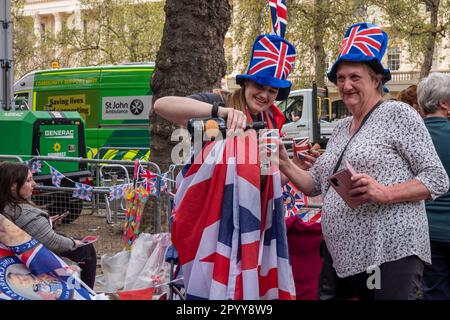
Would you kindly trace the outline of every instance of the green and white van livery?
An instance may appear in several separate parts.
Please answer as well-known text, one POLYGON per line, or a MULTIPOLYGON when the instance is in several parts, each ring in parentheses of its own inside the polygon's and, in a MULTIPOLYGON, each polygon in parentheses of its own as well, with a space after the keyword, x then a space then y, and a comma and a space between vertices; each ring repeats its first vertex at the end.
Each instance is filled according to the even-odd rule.
POLYGON ((153 93, 150 84, 154 69, 154 64, 149 63, 145 64, 138 64, 57 69, 44 70, 31 72, 15 83, 14 90, 16 101, 20 101, 30 109, 36 111, 42 110, 63 112, 78 111, 85 121, 86 129, 86 144, 90 149, 88 156, 93 157, 101 147, 110 148, 101 154, 102 158, 131 160, 137 157, 147 160, 150 152, 139 148, 149 148, 149 136, 148 118, 151 110, 153 93), (113 147, 126 148, 136 148, 135 150, 123 151, 113 150, 113 147))

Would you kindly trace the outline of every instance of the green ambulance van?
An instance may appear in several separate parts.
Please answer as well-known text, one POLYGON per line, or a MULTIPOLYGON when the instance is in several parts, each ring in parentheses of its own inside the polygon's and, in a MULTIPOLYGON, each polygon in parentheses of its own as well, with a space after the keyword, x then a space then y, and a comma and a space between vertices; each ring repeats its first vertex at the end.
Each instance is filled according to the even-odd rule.
POLYGON ((15 99, 32 111, 54 111, 65 112, 74 111, 79 112, 85 122, 85 128, 86 144, 88 148, 88 157, 95 157, 101 147, 100 157, 106 159, 117 159, 132 160, 136 158, 148 160, 149 134, 148 119, 152 104, 151 78, 155 68, 153 63, 135 64, 44 70, 30 72, 15 83, 14 88, 15 99), (122 148, 130 148, 130 150, 122 150, 122 148))

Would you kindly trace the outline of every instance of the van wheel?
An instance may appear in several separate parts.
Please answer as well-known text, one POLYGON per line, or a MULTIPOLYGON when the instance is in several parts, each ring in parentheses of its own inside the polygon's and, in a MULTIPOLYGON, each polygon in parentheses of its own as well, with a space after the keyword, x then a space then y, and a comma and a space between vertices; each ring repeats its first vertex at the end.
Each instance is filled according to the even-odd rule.
POLYGON ((64 213, 69 211, 69 215, 63 218, 62 221, 63 224, 67 224, 72 222, 76 220, 80 215, 82 211, 83 207, 83 201, 79 199, 75 198, 68 194, 62 193, 57 193, 53 195, 50 203, 48 205, 48 211, 51 216, 64 213))

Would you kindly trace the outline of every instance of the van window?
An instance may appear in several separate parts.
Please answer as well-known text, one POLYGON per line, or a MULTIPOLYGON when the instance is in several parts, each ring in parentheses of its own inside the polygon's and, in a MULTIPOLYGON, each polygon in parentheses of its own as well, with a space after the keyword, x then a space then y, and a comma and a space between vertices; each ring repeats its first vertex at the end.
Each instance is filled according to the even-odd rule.
POLYGON ((17 110, 29 110, 29 102, 28 100, 29 94, 26 92, 22 93, 20 93, 15 95, 14 98, 14 103, 15 107, 13 107, 17 110))
POLYGON ((280 108, 283 112, 286 118, 286 123, 298 121, 302 116, 303 106, 304 97, 300 95, 300 96, 291 97, 289 98, 284 102, 279 105, 280 108))

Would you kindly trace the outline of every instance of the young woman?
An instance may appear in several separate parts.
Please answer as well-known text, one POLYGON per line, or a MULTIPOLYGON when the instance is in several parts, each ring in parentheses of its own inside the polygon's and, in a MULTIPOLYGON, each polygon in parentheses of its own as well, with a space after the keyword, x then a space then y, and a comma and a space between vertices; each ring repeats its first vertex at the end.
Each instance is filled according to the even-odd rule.
POLYGON ((93 288, 95 282, 96 268, 96 254, 95 249, 92 244, 81 246, 83 242, 57 233, 53 230, 48 213, 36 207, 31 201, 32 192, 36 184, 33 179, 32 173, 25 164, 4 162, 0 164, 0 213, 13 222, 19 227, 50 250, 59 255, 67 258, 79 264, 81 271, 81 278, 89 287, 93 288))
MULTIPOLYGON (((241 144, 243 137, 233 137, 205 144, 201 155, 183 169, 182 178, 178 179, 172 238, 183 269, 184 283, 188 299, 292 299, 296 294, 287 249, 287 242, 281 196, 281 178, 278 171, 268 175, 261 175, 260 163, 241 163, 239 157, 248 150, 245 160, 257 153, 255 132, 249 132, 247 137, 256 144, 251 145, 241 144), (199 163, 194 161, 202 156, 206 157, 199 163)), ((285 100, 289 94, 291 82, 286 79, 295 59, 295 48, 287 41, 275 35, 261 35, 256 39, 247 73, 235 77, 241 87, 233 92, 221 91, 197 94, 187 97, 163 97, 154 102, 154 111, 169 121, 185 126, 190 118, 225 118, 230 131, 245 129, 247 123, 265 120, 268 129, 281 129, 285 119, 283 113, 274 105, 275 100, 285 100)))

